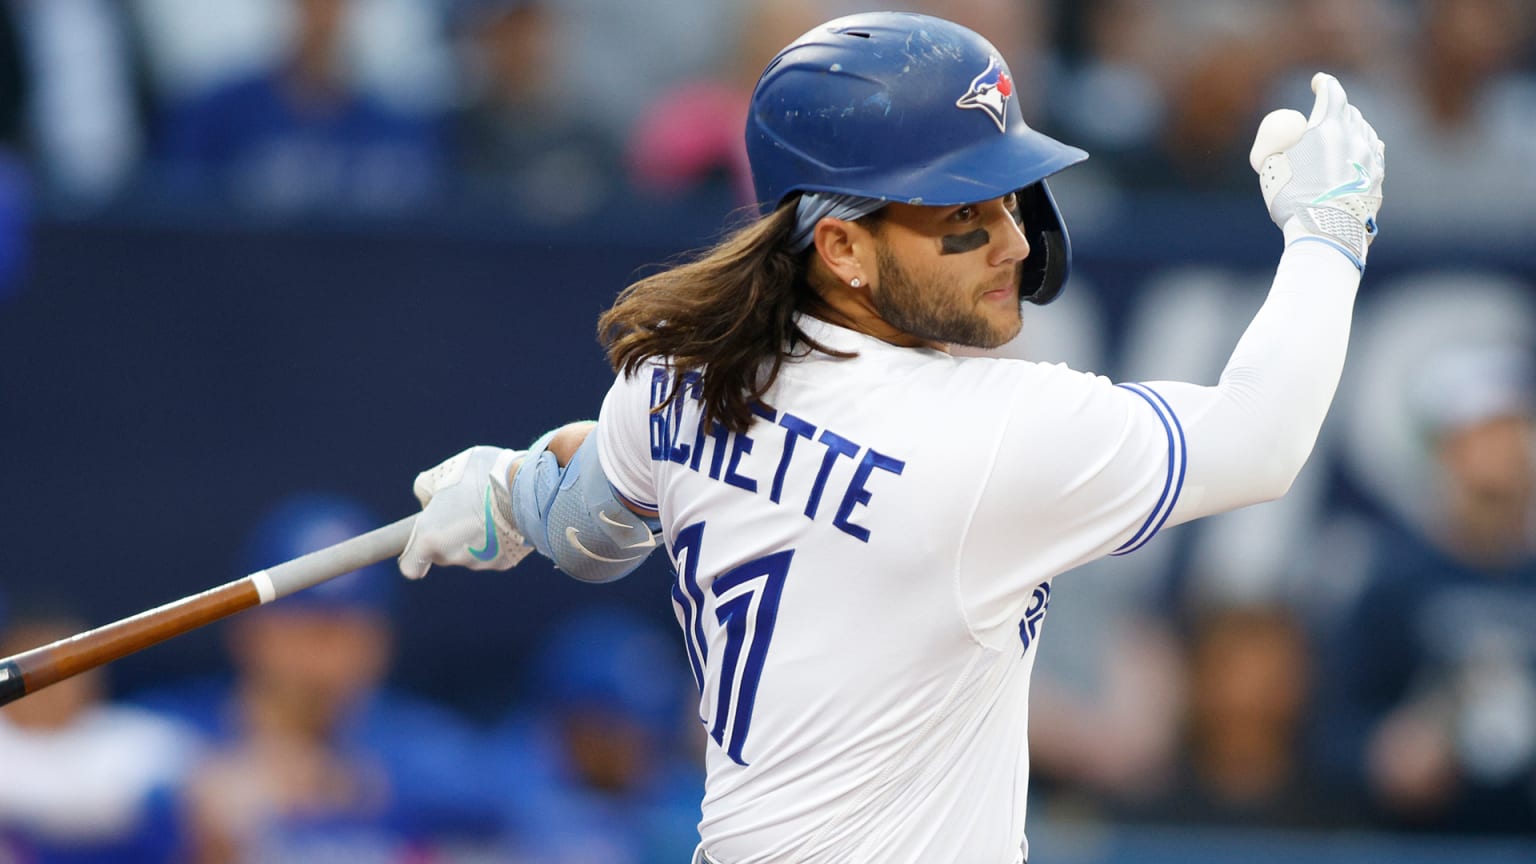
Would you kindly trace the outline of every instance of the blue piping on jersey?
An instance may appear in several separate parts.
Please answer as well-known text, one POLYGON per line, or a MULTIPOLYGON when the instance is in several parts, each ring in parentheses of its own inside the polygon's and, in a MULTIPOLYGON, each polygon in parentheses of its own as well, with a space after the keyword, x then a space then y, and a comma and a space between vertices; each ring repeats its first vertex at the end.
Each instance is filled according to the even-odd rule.
POLYGON ((659 512, 659 505, 642 502, 623 493, 617 486, 610 482, 610 486, 613 490, 614 494, 624 503, 645 510, 653 512, 659 512))
POLYGON ((1156 504, 1144 523, 1134 536, 1111 554, 1116 556, 1130 553, 1142 547, 1154 537, 1167 521, 1177 503, 1185 480, 1186 456, 1186 443, 1181 424, 1171 406, 1153 389, 1143 384, 1118 384, 1122 387, 1138 395, 1151 406, 1164 426, 1168 441, 1168 469, 1164 487, 1156 504))

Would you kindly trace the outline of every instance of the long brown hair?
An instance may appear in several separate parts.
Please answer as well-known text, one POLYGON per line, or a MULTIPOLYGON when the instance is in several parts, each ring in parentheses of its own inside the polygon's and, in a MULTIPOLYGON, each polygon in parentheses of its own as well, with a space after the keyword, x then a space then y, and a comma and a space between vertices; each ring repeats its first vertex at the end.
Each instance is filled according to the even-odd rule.
POLYGON ((752 421, 752 407, 774 383, 785 359, 793 352, 816 350, 839 356, 851 356, 828 349, 808 337, 795 323, 795 312, 817 307, 821 300, 807 282, 808 252, 793 252, 788 244, 795 225, 798 196, 794 196, 769 215, 738 229, 700 256, 630 284, 598 321, 598 335, 614 371, 632 375, 649 358, 662 358, 672 371, 673 384, 663 409, 685 397, 684 376, 697 372, 703 400, 703 423, 717 422, 734 432, 743 432, 752 421))

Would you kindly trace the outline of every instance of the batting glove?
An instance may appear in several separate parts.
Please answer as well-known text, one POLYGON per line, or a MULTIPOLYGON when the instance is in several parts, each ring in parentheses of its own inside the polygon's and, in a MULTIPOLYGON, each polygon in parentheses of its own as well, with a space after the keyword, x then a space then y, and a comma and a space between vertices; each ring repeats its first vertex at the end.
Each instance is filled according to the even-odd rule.
POLYGON ((1287 245, 1301 239, 1321 240, 1340 249, 1363 271, 1369 245, 1377 234, 1376 215, 1381 204, 1384 173, 1384 147, 1377 134, 1348 100, 1340 83, 1332 75, 1317 73, 1311 81, 1316 99, 1309 119, 1288 108, 1269 113, 1260 124, 1250 156, 1250 163, 1259 176, 1262 194, 1274 222, 1282 228, 1287 245))
POLYGON ((417 476, 413 489, 423 508, 399 560, 400 571, 409 579, 423 578, 432 564, 460 566, 480 570, 504 570, 514 566, 533 550, 514 525, 508 481, 508 469, 526 452, 485 446, 474 446, 417 476))

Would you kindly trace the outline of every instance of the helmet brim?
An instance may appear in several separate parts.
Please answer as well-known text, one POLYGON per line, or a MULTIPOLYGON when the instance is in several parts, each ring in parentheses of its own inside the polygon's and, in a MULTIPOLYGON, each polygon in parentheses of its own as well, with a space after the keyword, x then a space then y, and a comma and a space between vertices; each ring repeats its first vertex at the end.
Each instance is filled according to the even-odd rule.
POLYGON ((981 140, 971 146, 950 153, 939 159, 913 164, 894 171, 889 167, 862 166, 828 172, 821 182, 795 186, 791 191, 812 191, 859 195, 888 201, 927 206, 953 206, 998 198, 1040 181, 1088 158, 1087 152, 1023 126, 1003 135, 981 140))

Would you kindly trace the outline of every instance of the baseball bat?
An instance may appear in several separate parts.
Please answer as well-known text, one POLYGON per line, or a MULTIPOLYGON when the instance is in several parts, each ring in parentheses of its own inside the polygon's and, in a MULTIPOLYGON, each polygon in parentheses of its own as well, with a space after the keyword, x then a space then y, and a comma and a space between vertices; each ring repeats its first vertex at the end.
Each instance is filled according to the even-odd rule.
POLYGON ((411 533, 416 518, 415 514, 390 524, 202 592, 8 658, 0 659, 0 707, 58 682, 247 609, 273 601, 401 553, 411 533))

